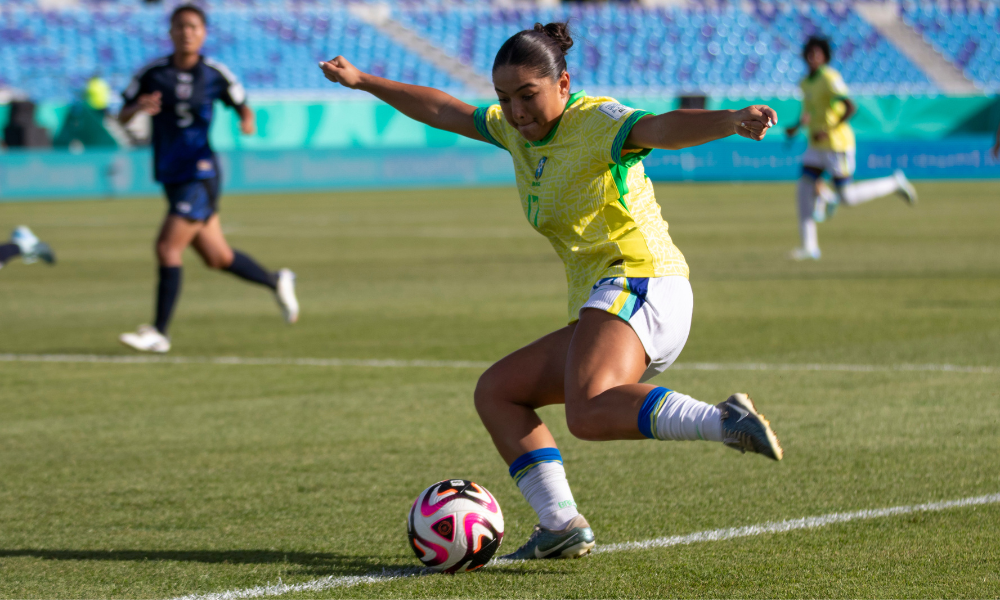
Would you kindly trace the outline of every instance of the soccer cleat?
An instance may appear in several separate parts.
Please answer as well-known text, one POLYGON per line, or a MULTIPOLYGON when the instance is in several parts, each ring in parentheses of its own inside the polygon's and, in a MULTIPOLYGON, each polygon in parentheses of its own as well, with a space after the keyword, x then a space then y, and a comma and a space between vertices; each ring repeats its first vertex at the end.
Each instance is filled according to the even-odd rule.
POLYGON ((19 226, 13 232, 11 238, 11 242, 15 244, 20 248, 22 261, 26 264, 30 264, 36 262, 40 259, 48 264, 55 264, 55 257, 54 253, 48 244, 40 241, 27 226, 19 226))
POLYGON ((821 258, 821 252, 818 248, 814 251, 810 251, 803 248, 797 248, 790 253, 790 258, 795 261, 818 260, 821 258))
POLYGON ((286 322, 290 324, 297 322, 299 314, 299 306, 295 292, 295 282, 296 276, 291 270, 284 268, 278 271, 278 278, 275 296, 286 322))
POLYGON ((717 406, 721 413, 723 436, 723 443, 728 447, 738 450, 742 453, 749 451, 760 454, 777 461, 781 460, 783 456, 783 450, 777 437, 774 433, 765 417, 757 412, 753 402, 747 394, 741 393, 736 393, 717 406))
POLYGON ((589 553, 595 545, 595 538, 593 532, 585 518, 581 515, 577 515, 560 531, 549 530, 537 525, 526 543, 513 553, 500 557, 507 560, 554 559, 571 558, 579 558, 589 553))
POLYGON ((917 192, 913 186, 906 177, 902 170, 897 169, 893 174, 899 187, 898 192, 909 205, 912 206, 916 204, 918 200, 917 192))
POLYGON ((135 333, 128 333, 122 334, 119 338, 121 343, 134 349, 142 352, 165 353, 169 351, 171 347, 170 340, 155 328, 155 327, 148 325, 141 325, 135 333))

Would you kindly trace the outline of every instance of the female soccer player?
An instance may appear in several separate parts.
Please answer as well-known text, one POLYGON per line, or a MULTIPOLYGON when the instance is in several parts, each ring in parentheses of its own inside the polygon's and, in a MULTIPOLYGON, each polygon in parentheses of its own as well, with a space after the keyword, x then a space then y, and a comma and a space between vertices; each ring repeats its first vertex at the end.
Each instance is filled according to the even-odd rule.
POLYGON ((399 83, 363 73, 341 56, 319 64, 327 78, 347 87, 367 91, 419 122, 499 146, 512 154, 523 211, 531 226, 547 237, 565 264, 569 290, 569 324, 502 359, 481 376, 475 392, 475 406, 516 483, 541 520, 526 544, 505 558, 519 559, 576 557, 588 553, 594 545, 594 533, 576 507, 554 438, 535 411, 543 405, 564 403, 570 432, 585 440, 644 439, 715 441, 780 460, 783 451, 769 426, 745 394, 736 394, 715 406, 666 388, 639 383, 665 370, 679 356, 689 333, 693 302, 685 258, 673 244, 640 161, 654 148, 680 149, 736 134, 760 141, 778 115, 767 106, 753 106, 737 111, 678 110, 658 116, 622 105, 611 99, 572 92, 565 57, 573 43, 565 23, 553 23, 518 33, 504 43, 494 60, 493 79, 500 104, 478 109, 437 90, 399 83))
POLYGON ((855 166, 855 138, 848 121, 858 110, 847 95, 848 90, 840 74, 827 65, 831 59, 831 49, 827 40, 811 36, 803 48, 803 57, 810 71, 800 85, 803 92, 802 116, 799 122, 785 130, 789 137, 795 135, 801 126, 808 127, 808 148, 802 159, 803 169, 797 188, 797 198, 801 245, 791 253, 794 260, 818 260, 821 256, 815 224, 831 217, 840 203, 854 206, 897 192, 912 206, 917 200, 917 192, 899 169, 892 176, 853 182, 855 166), (817 182, 828 170, 838 193, 829 195, 817 182), (817 204, 817 195, 822 199, 817 204))
POLYGON ((168 326, 181 287, 182 252, 191 244, 208 267, 225 270, 245 280, 265 286, 273 290, 287 322, 294 323, 299 315, 294 286, 294 273, 287 269, 270 273, 248 255, 231 248, 224 237, 217 212, 219 192, 219 166, 208 139, 214 101, 218 99, 239 112, 242 134, 255 134, 254 112, 245 104, 245 90, 226 67, 200 54, 206 35, 206 17, 201 9, 192 5, 181 5, 172 12, 170 34, 175 54, 151 62, 137 73, 124 93, 124 104, 118 120, 125 125, 139 111, 152 115, 155 177, 163 186, 170 206, 156 242, 159 275, 154 326, 141 325, 137 332, 122 334, 120 341, 138 351, 169 352, 168 326))

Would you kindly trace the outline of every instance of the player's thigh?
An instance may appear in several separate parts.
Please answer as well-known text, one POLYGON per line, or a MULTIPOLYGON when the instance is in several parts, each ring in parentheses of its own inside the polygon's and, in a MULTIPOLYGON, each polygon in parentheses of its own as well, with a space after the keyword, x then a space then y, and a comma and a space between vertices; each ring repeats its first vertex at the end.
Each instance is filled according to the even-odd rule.
POLYGON ((622 385, 638 383, 646 371, 649 359, 642 342, 633 327, 619 316, 597 308, 584 308, 568 349, 564 379, 564 383, 567 411, 572 410, 572 404, 584 402, 612 388, 622 385))
POLYGON ((207 265, 214 268, 226 268, 233 262, 233 252, 224 235, 218 214, 212 214, 194 239, 193 244, 195 249, 207 265))
POLYGON ((480 377, 475 393, 476 405, 481 412, 492 404, 500 402, 511 403, 535 408, 547 405, 564 403, 563 387, 567 353, 576 325, 569 325, 545 336, 508 355, 493 365, 480 377))
POLYGON ((180 257, 184 249, 188 247, 198 235, 204 223, 187 219, 174 214, 168 214, 161 225, 156 242, 156 253, 161 263, 165 266, 180 266, 180 257))

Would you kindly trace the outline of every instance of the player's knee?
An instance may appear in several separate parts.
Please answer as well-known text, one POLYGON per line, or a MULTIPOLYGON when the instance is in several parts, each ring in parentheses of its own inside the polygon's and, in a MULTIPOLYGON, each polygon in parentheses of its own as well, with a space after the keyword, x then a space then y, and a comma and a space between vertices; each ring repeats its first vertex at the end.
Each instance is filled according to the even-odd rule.
POLYGON ((504 396, 502 378, 493 366, 492 367, 481 375, 477 383, 474 393, 474 403, 478 413, 482 416, 486 413, 500 401, 504 396))
POLYGON ((592 412, 583 407, 571 407, 567 403, 566 410, 566 416, 568 429, 573 436, 579 439, 587 441, 600 441, 602 439, 602 430, 601 425, 592 412))
POLYGON ((157 241, 155 248, 155 252, 158 263, 162 266, 181 266, 182 251, 175 248, 165 241, 157 241))
POLYGON ((225 257, 219 254, 211 254, 202 256, 205 265, 210 268, 220 270, 226 269, 231 264, 232 260, 225 260, 225 257))

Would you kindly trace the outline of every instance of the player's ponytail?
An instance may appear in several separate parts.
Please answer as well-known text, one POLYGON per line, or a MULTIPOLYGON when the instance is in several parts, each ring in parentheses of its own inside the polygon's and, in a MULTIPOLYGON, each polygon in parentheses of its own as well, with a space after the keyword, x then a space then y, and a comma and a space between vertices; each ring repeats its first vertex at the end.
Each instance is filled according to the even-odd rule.
POLYGON ((573 43, 567 22, 543 24, 536 23, 533 29, 521 31, 510 38, 502 45, 496 56, 493 67, 494 73, 499 67, 510 66, 529 68, 541 77, 556 79, 567 70, 565 58, 573 43))

